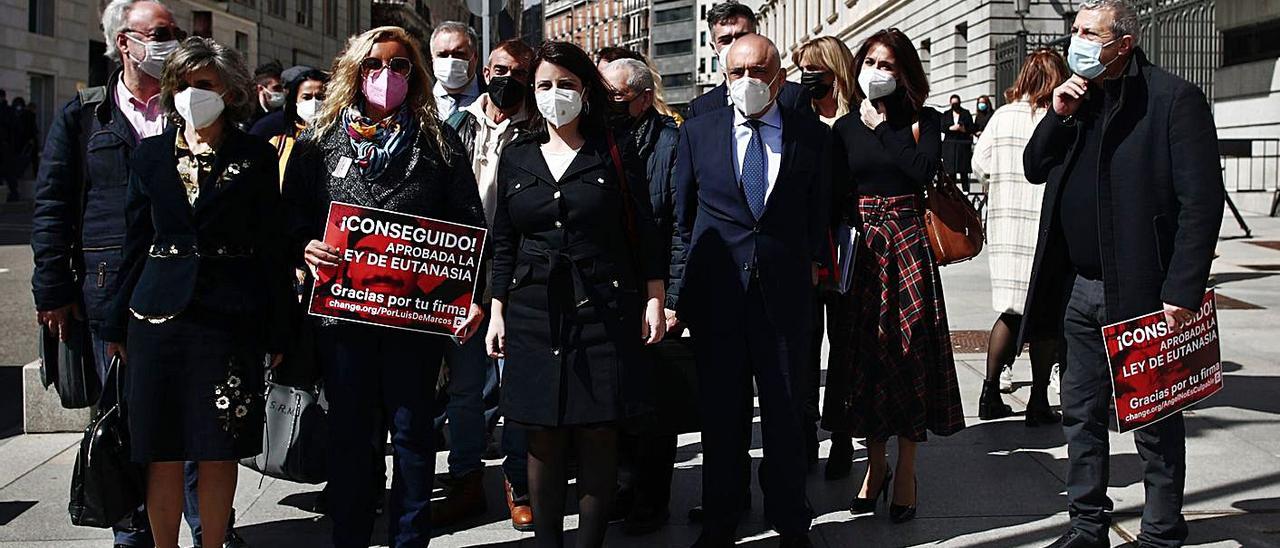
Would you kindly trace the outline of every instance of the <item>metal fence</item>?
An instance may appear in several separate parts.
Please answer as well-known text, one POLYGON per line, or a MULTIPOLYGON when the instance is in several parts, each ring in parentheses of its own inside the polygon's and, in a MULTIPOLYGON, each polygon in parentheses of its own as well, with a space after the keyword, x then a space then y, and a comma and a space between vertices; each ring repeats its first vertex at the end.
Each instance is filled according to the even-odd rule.
POLYGON ((1225 187, 1228 191, 1239 192, 1275 192, 1270 213, 1274 217, 1280 204, 1280 139, 1275 138, 1219 139, 1219 149, 1225 187))
POLYGON ((1064 54, 1069 41, 1069 36, 1054 34, 1031 33, 1024 31, 1020 31, 1012 38, 996 44, 994 55, 995 59, 996 89, 994 94, 995 106, 1004 105, 1004 91, 1013 85, 1022 68, 1025 59, 1029 53, 1039 47, 1052 47, 1064 54))

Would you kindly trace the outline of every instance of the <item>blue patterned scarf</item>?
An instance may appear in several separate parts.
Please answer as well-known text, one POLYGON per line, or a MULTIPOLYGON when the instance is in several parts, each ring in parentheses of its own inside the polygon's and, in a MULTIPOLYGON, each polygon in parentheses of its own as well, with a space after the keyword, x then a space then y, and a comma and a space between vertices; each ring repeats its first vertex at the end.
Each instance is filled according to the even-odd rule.
POLYGON ((393 115, 376 122, 363 115, 358 108, 353 106, 347 108, 344 114, 344 126, 355 156, 355 162, 365 179, 370 180, 378 178, 393 158, 416 137, 417 121, 411 109, 402 107, 393 115))

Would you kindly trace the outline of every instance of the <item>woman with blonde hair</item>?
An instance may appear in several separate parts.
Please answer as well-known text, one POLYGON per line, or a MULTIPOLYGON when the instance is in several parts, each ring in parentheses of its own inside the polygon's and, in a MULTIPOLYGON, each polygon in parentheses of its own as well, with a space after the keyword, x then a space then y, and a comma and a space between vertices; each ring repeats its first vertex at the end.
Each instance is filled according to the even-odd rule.
POLYGON ((237 481, 238 460, 258 454, 262 447, 264 365, 277 364, 289 338, 287 321, 292 295, 289 267, 281 238, 277 165, 272 148, 236 128, 252 112, 251 79, 239 53, 208 38, 194 37, 184 40, 164 61, 160 79, 160 100, 170 122, 165 132, 142 140, 133 151, 125 208, 127 223, 121 286, 101 331, 109 354, 128 366, 112 369, 127 380, 131 459, 147 466, 146 506, 155 546, 176 548, 184 501, 184 461, 197 463, 197 495, 202 531, 196 541, 206 546, 224 545, 237 481))
MULTIPOLYGON (((296 145, 286 171, 284 193, 291 220, 290 250, 302 257, 315 276, 337 276, 344 262, 337 249, 321 241, 330 203, 337 201, 473 226, 484 226, 485 218, 469 160, 455 133, 438 120, 430 72, 417 42, 400 27, 378 27, 352 38, 334 64, 323 107, 296 145)), ((331 441, 328 490, 333 544, 340 548, 368 546, 374 522, 375 494, 367 486, 378 458, 368 445, 382 434, 377 425, 385 418, 394 447, 392 484, 387 515, 389 546, 424 546, 430 539, 430 508, 435 459, 433 443, 434 387, 447 338, 411 331, 313 317, 320 364, 326 380, 331 441)), ((482 309, 473 302, 467 319, 455 334, 465 342, 483 319, 482 309)), ((483 292, 483 285, 474 294, 477 299, 483 292)))
POLYGON ((803 44, 792 53, 792 62, 801 69, 801 84, 808 89, 814 109, 825 124, 833 125, 837 119, 850 111, 850 101, 854 94, 853 90, 857 83, 854 78, 854 56, 850 49, 839 39, 829 36, 821 36, 803 44))
MULTIPOLYGON (((1012 415, 1012 409, 1001 400, 999 381, 1003 371, 1010 367, 1019 349, 1015 348, 1034 257, 1044 186, 1028 183, 1023 171, 1023 150, 1035 129, 1051 106, 1053 90, 1070 76, 1066 63, 1056 51, 1042 47, 1028 56, 1013 86, 1005 92, 1006 104, 995 111, 977 142, 972 161, 974 172, 988 184, 987 236, 994 310, 1000 315, 990 332, 986 377, 979 402, 979 418, 985 421, 1012 415)), ((1025 419, 1027 426, 1058 423, 1061 416, 1050 408, 1047 395, 1057 351, 1056 340, 1031 341, 1032 388, 1025 419)))

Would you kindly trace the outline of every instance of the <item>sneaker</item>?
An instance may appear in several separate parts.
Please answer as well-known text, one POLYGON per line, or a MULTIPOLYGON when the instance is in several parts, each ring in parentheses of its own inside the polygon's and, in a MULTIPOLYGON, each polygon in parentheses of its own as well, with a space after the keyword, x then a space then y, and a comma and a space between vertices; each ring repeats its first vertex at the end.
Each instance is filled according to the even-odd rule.
POLYGON ((1014 392, 1015 390, 1013 382, 1012 368, 1012 364, 1005 364, 1002 368, 999 378, 999 391, 1002 393, 1009 394, 1014 392))

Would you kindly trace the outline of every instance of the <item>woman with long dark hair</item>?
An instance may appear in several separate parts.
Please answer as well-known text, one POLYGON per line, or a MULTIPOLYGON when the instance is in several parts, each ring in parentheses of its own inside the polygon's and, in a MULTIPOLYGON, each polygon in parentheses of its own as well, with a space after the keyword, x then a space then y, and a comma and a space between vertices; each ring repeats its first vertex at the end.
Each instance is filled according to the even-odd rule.
MULTIPOLYGON (((975 173, 988 183, 987 235, 992 289, 992 306, 999 316, 990 332, 986 376, 979 402, 979 418, 984 421, 1012 415, 1012 409, 1002 401, 1000 379, 1011 366, 1019 350, 1016 346, 1034 258, 1044 187, 1027 181, 1023 169, 1023 150, 1035 129, 1051 107, 1053 90, 1071 76, 1066 63, 1055 50, 1037 49, 1028 56, 1016 81, 1005 93, 1006 103, 993 114, 986 130, 978 139, 972 163, 975 173)), ((1025 418, 1027 426, 1058 423, 1062 417, 1049 407, 1048 392, 1058 348, 1057 340, 1031 340, 1032 389, 1025 418)))
POLYGON ((569 448, 576 449, 579 508, 578 547, 598 547, 604 542, 617 475, 617 432, 619 423, 647 412, 648 372, 642 345, 657 343, 666 331, 663 310, 669 239, 664 239, 653 218, 643 166, 629 151, 617 149, 605 124, 608 92, 595 65, 581 48, 568 42, 544 42, 531 67, 537 109, 530 134, 505 147, 499 165, 497 203, 492 231, 492 316, 486 341, 491 357, 504 358, 502 406, 506 419, 528 430, 528 476, 538 546, 561 546, 569 448))
POLYGON ((939 113, 923 105, 930 90, 914 45, 900 30, 887 28, 866 39, 854 57, 858 85, 853 96, 858 110, 838 120, 833 129, 830 174, 844 221, 860 230, 853 282, 841 326, 845 354, 830 362, 823 420, 825 429, 867 439, 868 470, 850 507, 854 514, 874 512, 878 498, 886 498, 892 481, 891 519, 897 524, 914 518, 918 506, 915 461, 917 444, 926 440, 928 432, 945 436, 961 430, 964 424, 939 273, 924 229, 922 193, 939 168, 939 113), (897 438, 896 479, 887 462, 886 448, 889 438, 897 438))
POLYGON ((272 136, 268 140, 276 149, 280 165, 281 181, 297 138, 319 114, 323 107, 325 96, 325 87, 329 79, 327 74, 317 69, 308 69, 285 83, 286 97, 282 112, 286 125, 282 133, 272 136))
MULTIPOLYGON (((484 226, 485 219, 470 164, 455 133, 438 119, 428 67, 416 40, 400 27, 378 27, 351 38, 335 63, 322 109, 296 144, 284 180, 284 194, 291 216, 291 249, 315 273, 331 277, 357 268, 358 262, 344 262, 337 249, 321 241, 331 202, 337 201, 473 226, 484 226)), ((389 426, 393 447, 393 475, 388 510, 389 546, 423 546, 430 540, 430 507, 435 464, 433 420, 435 413, 434 388, 447 339, 436 335, 314 317, 315 337, 329 404, 330 449, 328 494, 333 544, 339 548, 368 546, 374 523, 375 493, 368 488, 389 426)), ((483 321, 484 313, 476 303, 483 287, 476 291, 464 324, 454 333, 464 343, 483 321)))

